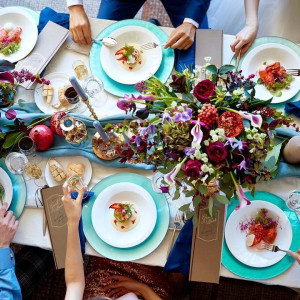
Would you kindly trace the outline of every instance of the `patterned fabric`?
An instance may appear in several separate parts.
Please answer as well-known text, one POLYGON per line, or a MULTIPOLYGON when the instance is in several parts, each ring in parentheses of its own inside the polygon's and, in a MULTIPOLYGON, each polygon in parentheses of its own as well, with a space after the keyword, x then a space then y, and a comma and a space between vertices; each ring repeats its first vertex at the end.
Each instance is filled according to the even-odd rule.
POLYGON ((31 295, 35 290, 43 277, 50 269, 54 267, 54 262, 52 252, 40 248, 34 247, 25 246, 16 254, 16 263, 15 272, 19 282, 21 288, 23 299, 29 299, 31 295))
POLYGON ((130 277, 132 279, 137 280, 149 286, 164 300, 172 299, 171 293, 172 289, 172 286, 170 278, 170 274, 164 273, 162 268, 150 266, 129 262, 120 262, 98 257, 91 257, 87 269, 85 293, 84 294, 84 299, 90 299, 99 296, 105 296, 101 291, 104 286, 101 282, 106 278, 112 275, 118 275, 130 277))

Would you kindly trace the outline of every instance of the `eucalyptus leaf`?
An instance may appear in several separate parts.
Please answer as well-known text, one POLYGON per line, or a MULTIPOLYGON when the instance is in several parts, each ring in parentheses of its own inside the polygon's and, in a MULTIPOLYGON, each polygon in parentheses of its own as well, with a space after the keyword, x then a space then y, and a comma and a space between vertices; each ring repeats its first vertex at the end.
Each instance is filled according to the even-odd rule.
POLYGON ((193 221, 192 219, 193 224, 193 227, 196 228, 197 228, 198 223, 198 219, 196 214, 193 215, 193 221))
POLYGON ((222 75, 226 73, 234 70, 235 68, 235 66, 231 65, 223 65, 219 70, 219 74, 222 75))
POLYGON ((178 188, 175 192, 172 200, 177 200, 180 196, 180 192, 178 188))
POLYGON ((194 207, 198 206, 201 202, 202 199, 201 199, 200 195, 198 195, 193 199, 193 203, 194 207))
POLYGON ((206 67, 206 71, 208 71, 212 73, 213 74, 218 74, 218 70, 216 66, 214 65, 210 65, 206 67))
POLYGON ((189 190, 191 191, 187 191, 185 194, 186 197, 190 197, 195 196, 193 195, 197 192, 194 190, 189 190))
POLYGON ((215 194, 213 197, 219 202, 223 204, 230 204, 230 200, 226 199, 228 198, 224 196, 219 194, 215 194))
POLYGON ((265 167, 271 172, 275 170, 277 167, 277 163, 279 159, 281 149, 283 142, 281 142, 272 148, 272 150, 267 153, 267 157, 266 157, 264 162, 263 165, 265 167))
POLYGON ((189 209, 190 205, 190 203, 182 205, 179 209, 181 211, 187 211, 189 209))
POLYGON ((200 192, 201 193, 205 195, 208 193, 208 189, 206 185, 202 185, 200 184, 198 188, 200 192))
POLYGON ((189 219, 195 215, 195 212, 194 211, 190 211, 187 215, 186 218, 189 219))

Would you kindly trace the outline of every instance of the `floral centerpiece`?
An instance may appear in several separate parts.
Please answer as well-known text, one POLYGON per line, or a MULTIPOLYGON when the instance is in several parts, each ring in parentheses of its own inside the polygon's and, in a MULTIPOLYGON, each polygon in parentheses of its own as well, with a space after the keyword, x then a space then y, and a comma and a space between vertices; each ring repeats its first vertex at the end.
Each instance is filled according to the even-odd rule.
MULTIPOLYGON (((144 82, 136 83, 136 88, 142 95, 137 97, 133 95, 126 95, 118 101, 117 106, 127 113, 132 112, 138 118, 115 125, 110 124, 105 128, 127 135, 129 141, 121 151, 121 162, 152 164, 157 169, 164 174, 164 183, 170 186, 174 185, 176 189, 173 199, 178 199, 181 192, 192 199, 191 204, 182 205, 181 210, 188 210, 191 205, 195 207, 204 201, 208 204, 209 215, 214 215, 215 208, 214 203, 218 202, 227 204, 233 195, 239 199, 239 205, 236 209, 242 208, 251 203, 244 194, 242 187, 255 191, 255 183, 267 180, 276 175, 278 168, 278 159, 281 144, 276 144, 274 129, 281 126, 296 126, 291 119, 275 109, 270 107, 271 99, 265 101, 255 98, 253 75, 245 78, 241 71, 234 73, 234 66, 226 65, 219 69, 213 65, 207 65, 205 69, 206 79, 200 81, 200 75, 204 71, 197 69, 192 71, 187 69, 181 73, 175 72, 168 83, 164 84, 154 77, 144 82)), ((168 192, 168 188, 162 187, 162 192, 168 192)), ((194 212, 190 211, 189 217, 193 216, 194 212)))

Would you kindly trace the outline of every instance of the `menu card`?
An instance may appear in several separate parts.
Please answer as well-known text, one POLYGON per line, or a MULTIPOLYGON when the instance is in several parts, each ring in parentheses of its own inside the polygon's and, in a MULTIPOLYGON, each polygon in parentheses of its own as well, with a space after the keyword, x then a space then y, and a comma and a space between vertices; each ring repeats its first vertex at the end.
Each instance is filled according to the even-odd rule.
MULTIPOLYGON (((68 36, 69 32, 70 31, 61 26, 49 21, 39 35, 35 46, 31 53, 27 57, 17 63, 16 70, 19 71, 24 68, 28 70, 34 74, 40 74, 45 68, 55 54, 59 49, 68 36)), ((27 81, 19 85, 27 89, 28 89, 32 86, 33 82, 27 81)))
POLYGON ((67 219, 63 205, 61 200, 63 193, 62 185, 57 186, 43 189, 41 191, 48 227, 52 248, 55 264, 57 269, 65 268, 65 261, 67 241, 67 219))
MULTIPOLYGON (((194 230, 193 234, 192 249, 190 265, 190 280, 194 281, 215 283, 219 283, 219 276, 220 272, 223 236, 225 217, 225 205, 220 205, 216 207, 217 209, 215 218, 211 218, 207 213, 208 209, 208 205, 203 203, 196 211, 198 219, 198 226, 194 230)), ((205 63, 204 57, 211 57, 210 63, 220 67, 222 64, 223 42, 223 34, 222 30, 196 30, 196 50, 195 61, 196 65, 204 65, 205 63)))

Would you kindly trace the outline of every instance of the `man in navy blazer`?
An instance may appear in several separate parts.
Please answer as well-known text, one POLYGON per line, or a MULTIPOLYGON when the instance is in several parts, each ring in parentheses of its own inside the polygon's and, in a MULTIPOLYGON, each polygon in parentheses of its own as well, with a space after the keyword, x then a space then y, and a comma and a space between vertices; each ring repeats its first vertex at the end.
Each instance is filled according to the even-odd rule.
MULTIPOLYGON (((185 50, 189 49, 189 51, 181 51, 178 58, 180 65, 176 66, 181 69, 186 65, 188 66, 193 60, 189 59, 194 55, 194 47, 190 47, 194 44, 195 33, 197 28, 208 29, 206 14, 208 8, 211 0, 161 0, 169 16, 172 23, 175 28, 171 34, 164 48, 170 47, 174 49, 185 50)), ((83 6, 83 0, 67 0, 70 14, 70 33, 73 40, 78 43, 85 44, 91 44, 91 33, 89 21, 83 6)), ((98 17, 102 19, 119 20, 129 19, 133 18, 145 2, 147 0, 102 0, 100 6, 98 17)))

